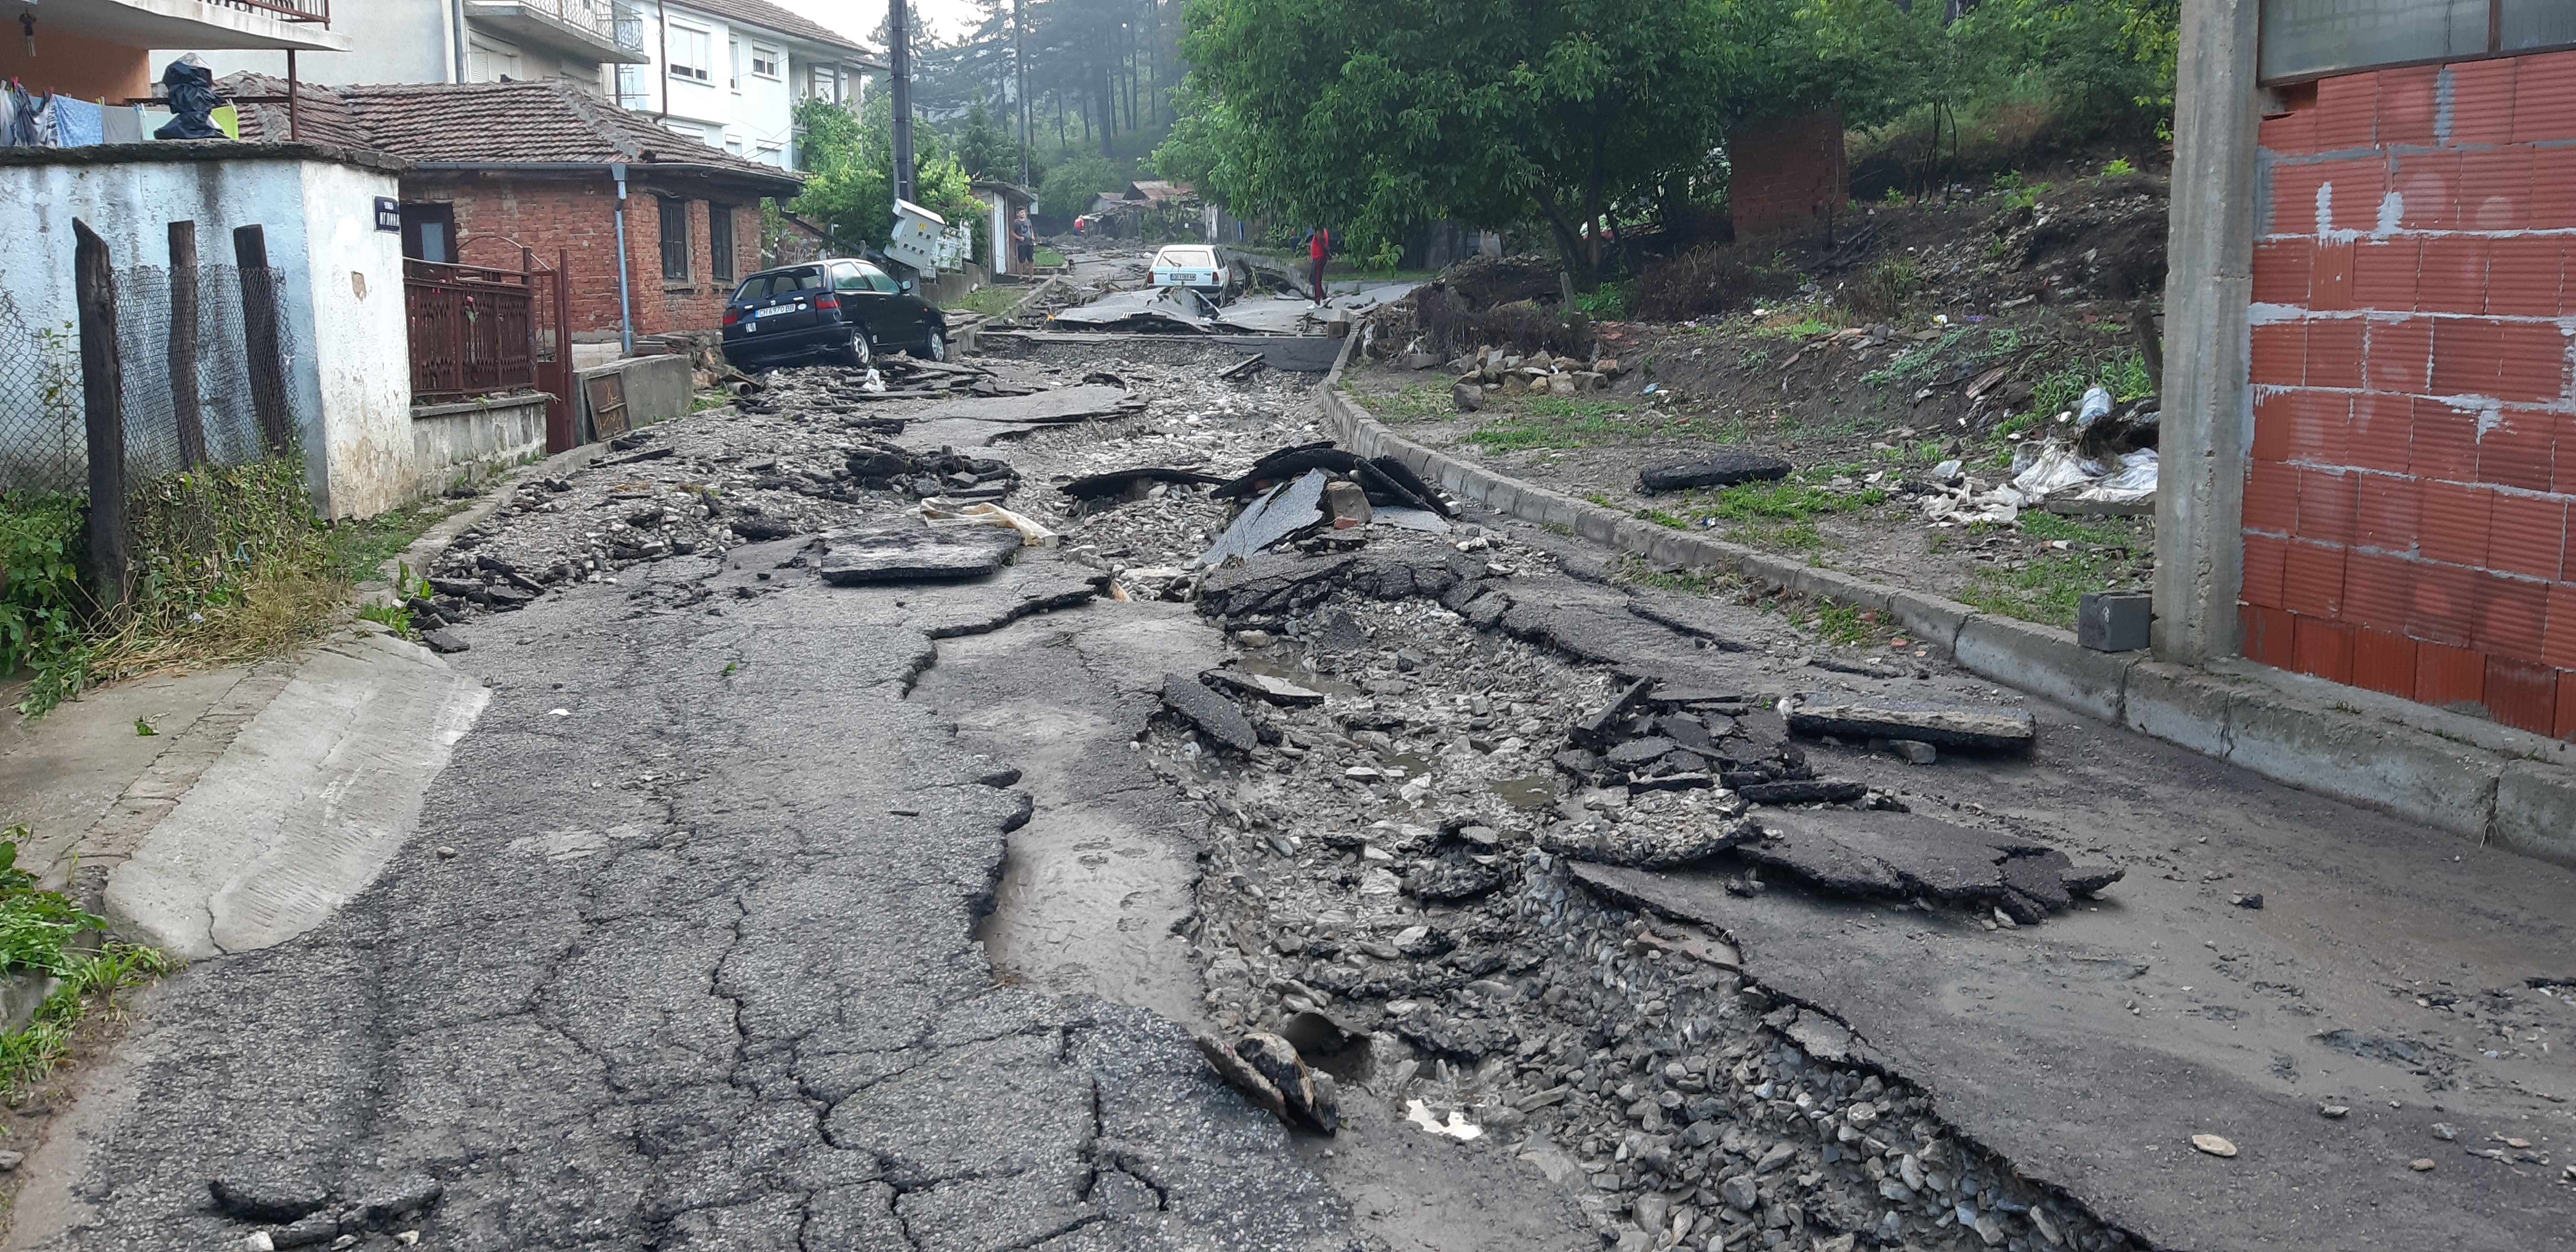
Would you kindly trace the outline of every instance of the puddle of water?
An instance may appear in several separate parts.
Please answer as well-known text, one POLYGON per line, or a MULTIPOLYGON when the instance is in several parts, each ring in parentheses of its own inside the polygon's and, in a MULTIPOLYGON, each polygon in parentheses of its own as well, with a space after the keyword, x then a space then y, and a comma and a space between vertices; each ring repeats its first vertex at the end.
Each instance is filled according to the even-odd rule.
POLYGON ((1498 780, 1489 783, 1489 788, 1514 809, 1527 811, 1549 807, 1556 802, 1555 781, 1551 774, 1536 774, 1518 778, 1498 780))
POLYGON ((1308 669, 1292 650, 1283 647, 1247 652, 1237 663, 1237 667, 1247 672, 1275 678, 1330 695, 1355 696, 1362 694, 1360 687, 1347 681, 1308 669))

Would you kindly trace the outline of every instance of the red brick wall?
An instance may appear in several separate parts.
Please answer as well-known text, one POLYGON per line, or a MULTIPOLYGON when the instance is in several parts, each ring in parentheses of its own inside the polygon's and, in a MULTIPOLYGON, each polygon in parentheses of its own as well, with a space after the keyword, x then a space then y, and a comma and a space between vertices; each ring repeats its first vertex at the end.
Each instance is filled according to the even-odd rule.
POLYGON ((1792 118, 1766 119, 1740 126, 1729 136, 1729 205, 1733 226, 1739 237, 1821 226, 1849 200, 1842 119, 1837 111, 1827 110, 1792 118))
POLYGON ((2576 549, 2567 532, 2576 492, 2576 391, 2570 387, 2570 334, 2576 307, 2576 53, 2557 53, 2327 78, 2261 124, 2264 187, 2253 270, 2253 445, 2244 503, 2243 653, 2254 660, 2439 705, 2474 704, 2504 723, 2564 737, 2576 726, 2576 549))
MULTIPOLYGON (((516 269, 522 244, 535 248, 540 264, 553 265, 558 248, 567 248, 572 331, 577 335, 614 334, 620 326, 614 184, 605 177, 535 178, 494 174, 443 178, 407 177, 402 184, 405 201, 450 203, 465 262, 516 269)), ((706 199, 687 201, 692 280, 667 284, 662 277, 659 224, 664 199, 631 181, 626 228, 629 283, 636 334, 717 329, 733 282, 713 280, 706 199)), ((725 205, 735 221, 735 280, 759 268, 760 215, 756 203, 725 205)))

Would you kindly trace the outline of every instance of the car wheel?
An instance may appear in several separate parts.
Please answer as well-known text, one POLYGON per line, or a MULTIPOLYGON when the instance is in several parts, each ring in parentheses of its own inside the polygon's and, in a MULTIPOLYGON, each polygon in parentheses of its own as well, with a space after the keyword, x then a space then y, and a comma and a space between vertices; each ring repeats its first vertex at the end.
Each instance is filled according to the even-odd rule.
POLYGON ((866 369, 873 363, 873 349, 867 335, 862 332, 853 332, 848 347, 843 350, 842 358, 845 364, 853 368, 866 369))
POLYGON ((944 363, 949 359, 948 342, 942 327, 933 326, 928 330, 922 355, 928 360, 944 363))

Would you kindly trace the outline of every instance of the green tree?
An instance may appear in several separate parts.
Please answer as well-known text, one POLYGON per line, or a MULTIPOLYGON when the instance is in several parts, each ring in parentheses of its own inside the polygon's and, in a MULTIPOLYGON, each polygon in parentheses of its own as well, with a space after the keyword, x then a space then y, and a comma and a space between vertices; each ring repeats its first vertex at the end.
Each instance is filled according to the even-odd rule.
POLYGON ((1704 162, 1765 64, 1754 55, 1790 10, 1772 0, 1203 0, 1188 8, 1182 53, 1190 65, 1173 134, 1157 155, 1157 169, 1214 193, 1239 214, 1274 213, 1299 224, 1335 227, 1361 253, 1373 252, 1421 222, 1449 216, 1495 226, 1545 221, 1569 265, 1587 282, 1596 271, 1613 208, 1704 162))
POLYGON ((1123 188, 1127 180, 1121 177, 1112 163, 1095 155, 1081 154, 1069 157, 1046 173, 1039 188, 1038 211, 1051 216, 1070 217, 1089 212, 1097 194, 1123 188))
POLYGON ((970 104, 956 139, 956 158, 961 167, 974 179, 1006 179, 1016 177, 1018 170, 1018 156, 1016 148, 1009 136, 995 121, 983 101, 978 100, 970 104))
MULTIPOLYGON (((844 244, 882 247, 890 240, 893 218, 891 109, 886 93, 877 93, 863 116, 842 105, 814 99, 799 102, 795 114, 807 176, 804 190, 787 206, 791 212, 831 227, 844 244)), ((987 217, 958 161, 944 152, 935 131, 915 127, 914 201, 954 223, 969 223, 974 233, 976 258, 989 262, 992 255, 987 217)))

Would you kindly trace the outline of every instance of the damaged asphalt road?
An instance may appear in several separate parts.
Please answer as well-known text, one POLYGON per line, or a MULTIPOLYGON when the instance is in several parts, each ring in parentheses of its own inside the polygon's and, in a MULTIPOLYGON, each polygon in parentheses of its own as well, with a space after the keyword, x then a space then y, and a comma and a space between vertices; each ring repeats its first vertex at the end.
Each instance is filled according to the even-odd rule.
POLYGON ((15 1246, 234 1248, 292 1218, 215 1208, 215 1177, 344 1212, 364 1247, 523 1248, 1861 1249, 2569 1247, 2569 999, 2568 874, 2444 841, 1996 691, 1935 658, 1838 656, 1754 601, 1651 588, 1581 543, 1469 513, 1439 537, 1382 523, 1316 533, 1211 571, 1192 568, 1230 519, 1207 489, 1315 436, 1308 378, 1218 379, 1230 350, 1142 340, 978 358, 1001 386, 1132 388, 1094 421, 886 427, 932 400, 863 400, 867 422, 796 407, 825 377, 653 429, 657 459, 585 470, 477 530, 455 664, 494 682, 494 702, 431 791, 420 832, 371 890, 303 940, 186 970, 142 1002, 139 1032, 28 1163, 15 1246), (1003 491, 1007 507, 1063 536, 980 578, 826 585, 833 545, 896 522, 921 490, 1003 491), (1339 1133, 1290 1130, 1222 1082, 1193 1041, 1281 1036, 1338 1090, 1339 1133), (918 457, 999 457, 1010 471, 862 476, 889 438, 918 457), (385 1208, 425 1178, 440 1192, 415 1215, 385 1208))

